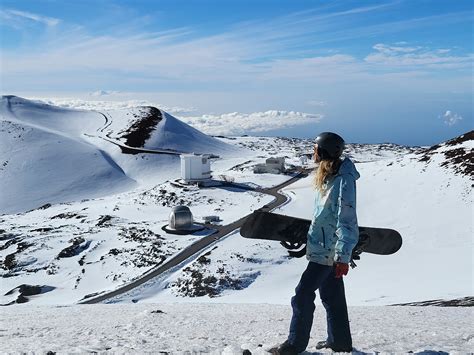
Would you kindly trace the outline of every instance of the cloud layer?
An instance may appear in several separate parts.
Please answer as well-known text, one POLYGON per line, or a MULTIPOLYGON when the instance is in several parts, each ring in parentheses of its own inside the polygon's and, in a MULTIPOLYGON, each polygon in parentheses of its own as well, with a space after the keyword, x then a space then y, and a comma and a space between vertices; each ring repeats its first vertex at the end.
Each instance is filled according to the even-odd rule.
POLYGON ((192 126, 208 134, 215 135, 222 135, 233 136, 266 132, 274 130, 279 130, 312 123, 317 124, 322 120, 323 115, 319 114, 313 114, 290 111, 284 111, 270 110, 265 112, 257 112, 248 114, 235 112, 218 115, 205 115, 198 117, 182 117, 181 119, 192 126))
POLYGON ((105 101, 91 101, 75 99, 63 99, 59 98, 45 99, 34 99, 49 104, 65 108, 100 111, 126 109, 141 106, 155 106, 169 113, 177 116, 182 121, 207 134, 232 136, 259 133, 294 127, 306 124, 318 124, 322 119, 324 115, 290 111, 269 110, 264 112, 244 113, 240 113, 236 112, 217 115, 209 114, 198 116, 185 116, 184 114, 194 111, 194 109, 190 108, 170 107, 145 100, 105 101))
MULTIPOLYGON (((425 26, 433 26, 441 21, 445 24, 468 20, 470 14, 463 13, 448 14, 379 24, 361 25, 354 21, 358 16, 374 14, 397 6, 397 1, 375 6, 364 6, 326 13, 310 10, 279 17, 264 21, 250 21, 246 23, 238 23, 224 31, 212 34, 199 34, 188 28, 174 28, 163 31, 137 31, 131 24, 122 23, 120 32, 112 31, 94 35, 84 27, 62 24, 61 30, 34 43, 25 51, 4 50, 2 54, 2 75, 5 83, 16 83, 26 78, 53 87, 64 86, 65 81, 83 86, 99 86, 104 82, 110 82, 112 88, 117 89, 121 86, 156 89, 170 85, 190 87, 210 86, 226 88, 238 85, 259 85, 284 79, 290 83, 299 83, 317 79, 337 81, 351 79, 360 80, 362 76, 378 76, 381 69, 402 72, 417 70, 433 71, 457 68, 468 70, 473 58, 472 54, 454 55, 450 48, 427 48, 398 42, 394 44, 378 43, 372 46, 373 52, 363 56, 337 51, 315 51, 314 46, 324 47, 330 43, 353 40, 425 26), (344 31, 340 30, 341 25, 348 26, 344 31)), ((31 13, 10 9, 0 11, 1 16, 12 21, 20 19, 56 26, 60 24, 60 20, 31 13)))
POLYGON ((62 21, 56 18, 48 17, 34 13, 16 10, 14 9, 0 9, 0 18, 4 23, 16 28, 20 27, 23 22, 26 21, 33 22, 45 25, 50 27, 58 25, 62 21))
MULTIPOLYGON (((111 110, 116 110, 132 108, 140 106, 152 106, 157 107, 171 114, 179 114, 188 113, 196 111, 194 108, 189 108, 173 106, 168 106, 157 103, 154 103, 147 100, 129 100, 117 101, 95 100, 87 100, 67 98, 31 98, 33 99, 48 104, 65 108, 84 110, 94 110, 98 111, 111 110)), ((95 95, 93 93, 89 96, 102 96, 113 95, 112 93, 105 95, 95 95)), ((100 89, 99 93, 103 91, 100 89)))
POLYGON ((124 5, 119 15, 100 4, 97 12, 79 24, 30 13, 0 11, 0 17, 8 17, 7 26, 23 25, 13 38, 1 51, 0 88, 5 94, 51 97, 66 96, 102 100, 95 102, 59 102, 60 105, 90 109, 117 108, 110 101, 120 101, 119 107, 142 105, 158 106, 210 134, 237 134, 266 131, 296 127, 291 134, 310 137, 319 128, 343 132, 354 140, 376 141, 387 140, 421 145, 420 136, 437 141, 445 140, 440 135, 444 123, 457 126, 455 130, 465 130, 472 117, 472 45, 469 36, 473 15, 468 5, 423 7, 404 1, 395 0, 381 4, 338 1, 316 2, 297 8, 305 10, 292 12, 274 11, 278 16, 239 7, 245 14, 245 23, 222 16, 217 23, 203 23, 199 13, 186 19, 176 6, 166 9, 183 21, 162 21, 169 13, 153 16, 134 5, 124 5), (436 119, 448 106, 452 112, 436 119), (312 124, 321 120, 322 114, 326 119, 318 126, 312 124))
POLYGON ((472 54, 461 56, 451 55, 451 49, 442 48, 434 50, 427 47, 415 46, 416 47, 403 45, 395 46, 380 43, 373 46, 376 52, 368 55, 365 59, 367 63, 389 67, 396 68, 402 67, 417 70, 421 68, 426 70, 441 69, 469 69, 472 65, 474 57, 472 54))

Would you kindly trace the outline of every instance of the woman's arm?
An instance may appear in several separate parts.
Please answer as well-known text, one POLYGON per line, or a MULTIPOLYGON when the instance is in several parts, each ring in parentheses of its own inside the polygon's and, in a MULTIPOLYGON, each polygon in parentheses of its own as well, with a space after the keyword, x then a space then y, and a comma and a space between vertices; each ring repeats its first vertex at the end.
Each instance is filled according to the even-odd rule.
POLYGON ((340 180, 338 201, 337 216, 336 235, 338 239, 335 246, 335 262, 344 263, 349 263, 351 258, 352 250, 358 242, 359 236, 356 209, 356 183, 354 177, 351 175, 343 175, 340 180))

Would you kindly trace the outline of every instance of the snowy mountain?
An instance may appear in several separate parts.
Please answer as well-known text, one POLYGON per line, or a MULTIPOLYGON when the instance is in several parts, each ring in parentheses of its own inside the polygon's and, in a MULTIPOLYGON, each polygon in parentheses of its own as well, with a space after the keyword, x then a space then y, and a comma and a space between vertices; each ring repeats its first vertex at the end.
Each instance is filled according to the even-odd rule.
MULTIPOLYGON (((175 176, 179 168, 179 157, 161 155, 139 161, 135 155, 125 154, 114 142, 136 148, 158 149, 170 151, 205 153, 217 155, 233 153, 234 148, 212 137, 207 136, 164 112, 152 107, 140 107, 135 109, 101 112, 65 109, 28 100, 13 96, 2 96, 0 103, 0 146, 2 198, 0 200, 0 213, 16 213, 54 203, 76 201, 87 198, 95 198, 129 190, 136 185, 136 180, 143 181, 151 173, 153 180, 175 176), (162 173, 156 173, 161 169, 162 173)), ((127 149, 127 153, 137 153, 127 149)))
MULTIPOLYGON (((253 174, 253 166, 272 156, 285 156, 288 169, 300 165, 299 156, 311 153, 312 140, 262 137, 210 137, 190 127, 163 111, 150 107, 104 112, 63 109, 11 96, 4 96, 1 101, 2 207, 1 228, 2 292, 7 303, 31 292, 45 293, 40 297, 30 297, 36 302, 68 303, 78 301, 88 295, 110 290, 139 276, 155 265, 163 263, 203 236, 214 232, 209 229, 195 235, 177 237, 163 231, 171 207, 181 204, 189 206, 198 221, 207 215, 219 215, 223 226, 272 201, 273 197, 257 191, 236 189, 179 187, 172 182, 179 177, 179 156, 171 154, 151 154, 149 150, 208 152, 222 157, 213 161, 213 177, 253 187, 270 187, 289 179, 287 175, 253 174), (33 291, 22 285, 43 286, 33 291)), ((408 295, 402 294, 381 276, 371 275, 378 282, 380 291, 374 296, 364 280, 372 271, 387 267, 386 274, 396 277, 399 271, 394 264, 417 269, 413 261, 426 263, 439 276, 452 267, 435 262, 448 254, 461 256, 458 264, 471 271, 470 249, 472 230, 469 213, 471 202, 473 131, 462 136, 430 148, 413 148, 387 144, 372 145, 350 144, 346 152, 355 161, 362 176, 359 185, 359 218, 361 225, 390 227, 399 230, 405 239, 401 252, 384 260, 368 255, 346 284, 355 293, 354 304, 386 304, 468 296, 472 294, 470 272, 448 280, 449 292, 427 281, 427 286, 408 295)), ((266 302, 286 303, 305 261, 290 259, 278 244, 243 240, 236 230, 211 248, 205 250, 176 269, 115 300, 170 301, 187 300, 238 302, 259 302, 262 293, 274 284, 288 284, 270 295, 266 302)), ((308 218, 312 213, 311 175, 282 190, 291 199, 275 212, 308 218)))
MULTIPOLYGON (((86 351, 142 353, 151 349, 179 353, 188 351, 235 354, 249 348, 256 355, 285 338, 289 319, 289 300, 306 263, 305 259, 292 259, 278 243, 244 239, 235 230, 167 271, 126 292, 105 301, 120 304, 95 306, 71 305, 117 289, 140 279, 215 231, 213 225, 191 235, 170 234, 165 229, 172 206, 183 205, 190 207, 196 222, 202 222, 205 216, 218 215, 221 226, 226 226, 274 200, 264 189, 280 184, 294 176, 297 168, 313 169, 313 163, 302 166, 301 155, 311 156, 313 140, 276 137, 209 137, 156 108, 148 107, 103 112, 65 109, 6 95, 1 100, 0 143, 0 214, 0 305, 14 305, 4 309, 4 319, 12 326, 5 330, 6 351, 86 351), (212 159, 214 187, 182 186, 176 182, 180 175, 179 152, 207 153, 220 157, 212 159), (288 174, 253 174, 253 167, 274 156, 284 156, 288 174), (79 314, 71 327, 70 313, 79 314), (154 343, 148 334, 161 334, 154 343), (123 342, 118 340, 122 326, 124 331, 123 342), (229 335, 229 327, 241 330, 229 335), (42 318, 51 320, 47 328, 42 318)), ((409 303, 413 305, 472 305, 472 250, 473 246, 472 199, 474 135, 472 131, 431 148, 407 147, 390 144, 349 144, 345 153, 354 160, 361 175, 358 185, 358 216, 360 225, 394 228, 402 234, 404 243, 400 252, 390 256, 364 255, 345 280, 356 347, 361 351, 472 351, 474 347, 468 324, 473 312, 460 309, 435 310, 413 307, 359 307, 409 303), (425 330, 423 336, 411 334, 414 327, 425 330), (393 340, 385 341, 388 332, 393 340)), ((282 189, 289 200, 274 211, 281 214, 311 218, 313 194, 311 174, 282 189)), ((322 314, 319 309, 312 339, 323 338, 322 314)))
MULTIPOLYGON (((405 244, 397 254, 390 256, 363 255, 358 267, 352 271, 346 282, 350 305, 382 305, 434 299, 450 299, 472 295, 472 206, 471 185, 474 178, 472 174, 473 160, 459 158, 453 159, 454 155, 472 156, 474 146, 473 133, 469 133, 439 145, 445 148, 412 148, 389 145, 349 145, 346 153, 354 159, 362 177, 358 184, 358 212, 360 225, 392 228, 401 232, 405 244), (456 263, 443 263, 447 255, 456 255, 456 263), (457 160, 465 169, 459 170, 457 160), (467 272, 458 274, 459 267, 467 272), (431 160, 424 158, 430 153, 431 160), (444 287, 439 287, 439 282, 443 283, 444 287)), ((177 270, 150 281, 141 287, 115 298, 109 302, 169 302, 197 300, 201 302, 248 303, 267 303, 286 304, 292 295, 293 290, 306 263, 305 259, 289 259, 284 249, 277 243, 242 239, 237 231, 221 242, 197 255, 193 261, 184 264, 177 270)), ((275 212, 298 217, 311 218, 313 197, 312 186, 312 175, 286 187, 283 191, 292 199, 286 204, 275 212)), ((247 138, 239 143, 253 149, 264 146, 272 155, 278 146, 295 143, 301 147, 297 151, 305 151, 309 142, 267 138, 247 138)))
MULTIPOLYGON (((265 137, 209 137, 158 109, 149 107, 103 112, 63 109, 11 96, 3 96, 1 103, 1 205, 3 214, 0 218, 1 303, 22 302, 65 304, 75 303, 88 296, 116 289, 171 259, 187 247, 214 231, 208 228, 196 234, 181 236, 170 234, 161 229, 167 224, 171 206, 189 205, 197 222, 209 215, 218 215, 223 226, 231 223, 274 200, 261 189, 283 183, 301 163, 299 156, 311 153, 312 140, 265 137), (173 152, 192 151, 221 155, 212 162, 214 180, 234 181, 235 187, 184 188, 174 183, 179 177, 179 156, 173 152), (253 166, 272 156, 285 156, 289 175, 253 174, 253 166)), ((472 220, 470 215, 472 175, 473 131, 432 148, 415 148, 386 144, 371 145, 349 144, 346 152, 355 162, 362 176, 358 184, 358 212, 360 225, 388 227, 399 230, 404 238, 404 246, 398 254, 382 258, 366 254, 346 282, 351 304, 361 305, 388 304, 423 301, 439 298, 451 299, 472 295, 472 220), (447 255, 456 255, 456 263, 442 263, 447 255), (427 264, 433 276, 425 277, 427 264), (460 267, 468 272, 459 274, 455 271, 460 267), (445 287, 439 288, 439 279, 443 279, 445 287), (405 273, 413 276, 400 279, 405 273), (418 287, 421 278, 425 286, 418 287)), ((175 302, 180 301, 256 303, 265 302, 286 304, 305 263, 305 259, 290 259, 278 243, 244 240, 237 230, 164 274, 114 299, 110 302, 175 302)), ((290 200, 274 212, 308 218, 312 211, 312 174, 283 189, 290 200)))

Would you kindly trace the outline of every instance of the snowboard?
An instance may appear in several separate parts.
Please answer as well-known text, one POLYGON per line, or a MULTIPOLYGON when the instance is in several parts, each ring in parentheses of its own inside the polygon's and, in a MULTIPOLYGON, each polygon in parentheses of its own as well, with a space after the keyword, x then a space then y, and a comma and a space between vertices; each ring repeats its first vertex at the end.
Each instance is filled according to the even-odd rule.
MULTIPOLYGON (((261 211, 255 211, 249 216, 245 220, 240 230, 241 235, 246 238, 280 241, 284 247, 290 250, 290 256, 300 257, 306 254, 304 249, 292 253, 292 250, 299 249, 306 244, 307 235, 311 222, 310 220, 261 211)), ((352 259, 359 260, 359 256, 362 252, 380 255, 389 255, 398 251, 402 245, 402 237, 398 232, 392 229, 368 227, 359 226, 359 240, 352 253, 352 259)))

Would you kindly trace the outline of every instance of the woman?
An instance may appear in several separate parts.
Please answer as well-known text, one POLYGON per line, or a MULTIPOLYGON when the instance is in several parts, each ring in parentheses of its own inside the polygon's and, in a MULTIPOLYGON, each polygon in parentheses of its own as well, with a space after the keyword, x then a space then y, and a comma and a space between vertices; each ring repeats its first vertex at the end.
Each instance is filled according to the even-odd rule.
POLYGON ((350 352, 352 348, 352 341, 350 331, 342 276, 347 275, 352 251, 358 240, 358 228, 356 212, 356 181, 360 176, 351 160, 347 158, 341 159, 345 141, 338 135, 330 132, 323 132, 316 139, 314 150, 314 161, 319 164, 315 176, 316 199, 314 212, 311 225, 308 232, 306 256, 309 262, 295 291, 295 295, 291 301, 293 312, 288 339, 276 349, 272 349, 273 354, 296 354, 304 351, 308 344, 313 320, 315 292, 318 288, 320 297, 327 314, 327 340, 318 342, 316 349, 328 348, 338 352, 350 352))

